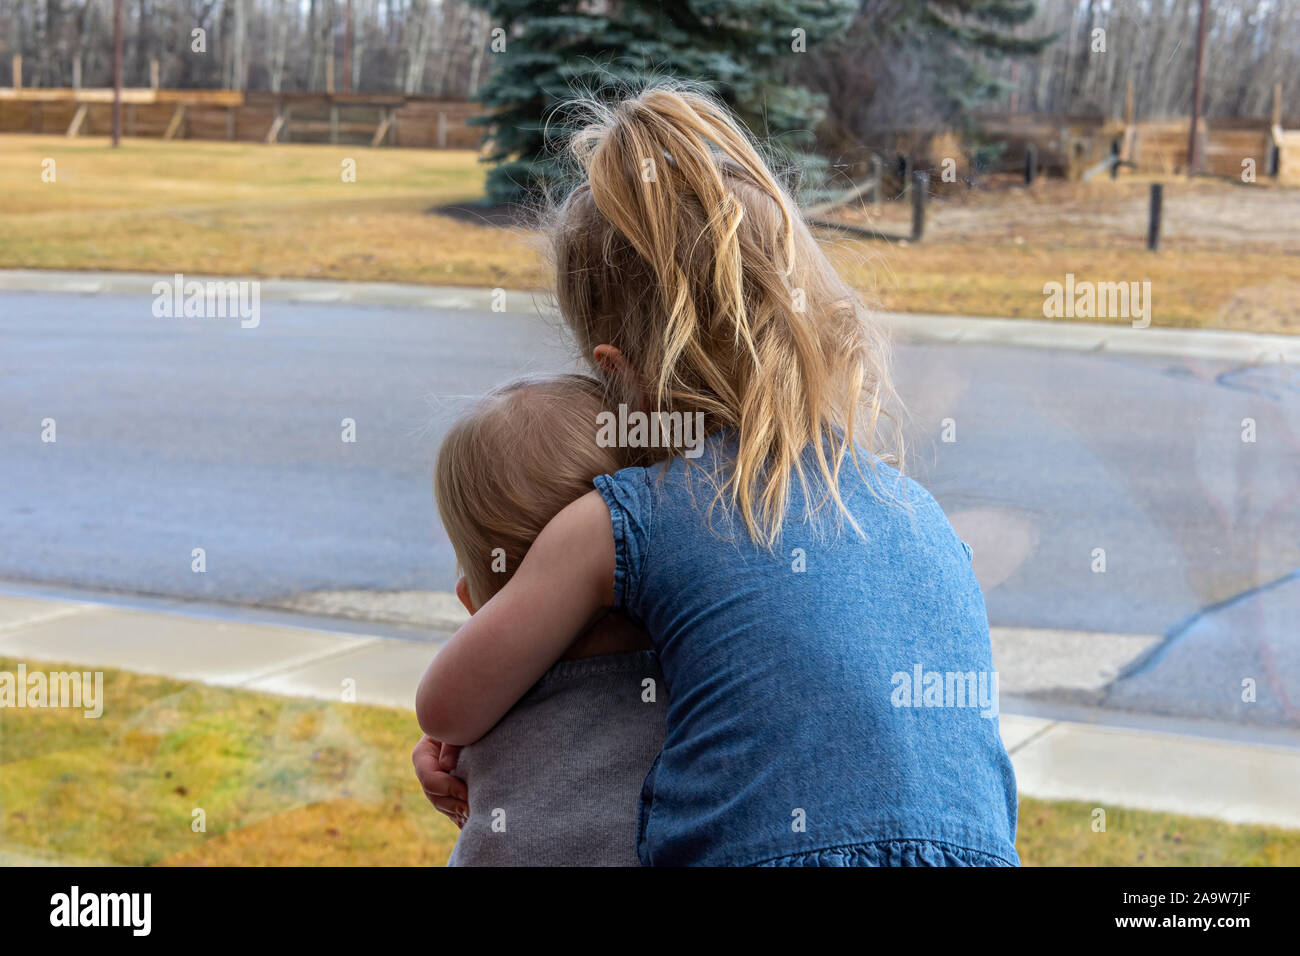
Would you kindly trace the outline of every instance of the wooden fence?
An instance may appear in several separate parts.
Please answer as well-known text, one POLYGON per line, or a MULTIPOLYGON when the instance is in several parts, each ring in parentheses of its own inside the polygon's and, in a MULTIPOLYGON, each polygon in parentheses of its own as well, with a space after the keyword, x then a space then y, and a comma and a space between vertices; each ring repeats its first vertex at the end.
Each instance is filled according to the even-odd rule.
MULTIPOLYGON (((1083 117, 982 114, 977 119, 982 140, 1006 144, 998 168, 1008 170, 1023 170, 1026 150, 1032 145, 1037 154, 1039 169, 1076 180, 1105 160, 1114 148, 1125 168, 1148 174, 1171 174, 1187 171, 1190 127, 1189 118, 1130 122, 1083 117)), ((1300 186, 1300 130, 1288 131, 1263 119, 1216 118, 1200 120, 1198 131, 1201 173, 1238 180, 1249 165, 1257 179, 1269 177, 1275 147, 1279 161, 1277 180, 1300 186)))
MULTIPOLYGON (((483 112, 474 102, 421 95, 366 93, 279 93, 220 90, 123 89, 123 134, 129 137, 257 142, 326 143, 423 148, 479 149, 485 129, 468 121, 483 112)), ((994 171, 1018 171, 1026 168, 1026 154, 1039 172, 1076 180, 1106 164, 1114 150, 1125 169, 1154 174, 1171 174, 1188 168, 1189 123, 1188 119, 1129 121, 1085 116, 981 113, 975 115, 978 132, 972 142, 948 132, 913 130, 878 131, 870 137, 870 150, 891 162, 895 156, 909 157, 916 168, 939 169, 947 158, 955 161, 961 178, 971 174, 971 158, 978 145, 990 145, 999 154, 994 171)), ((1203 173, 1240 179, 1245 161, 1252 161, 1258 180, 1275 173, 1279 182, 1300 185, 1300 129, 1284 129, 1278 105, 1272 120, 1214 118, 1202 121, 1199 130, 1203 173)), ((107 136, 111 131, 112 89, 0 89, 0 132, 107 136)))
MULTIPOLYGON (((122 134, 131 137, 259 142, 332 143, 426 148, 477 149, 481 142, 484 129, 466 122, 482 110, 476 103, 419 95, 352 93, 276 93, 209 90, 123 89, 122 134)), ((111 131, 112 89, 5 89, 0 89, 0 132, 107 136, 111 131)))

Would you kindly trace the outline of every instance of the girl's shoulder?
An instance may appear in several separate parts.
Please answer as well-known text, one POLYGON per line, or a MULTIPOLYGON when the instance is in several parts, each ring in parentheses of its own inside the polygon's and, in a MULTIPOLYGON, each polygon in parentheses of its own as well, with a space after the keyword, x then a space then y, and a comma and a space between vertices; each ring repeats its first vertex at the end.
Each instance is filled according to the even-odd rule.
MULTIPOLYGON (((694 458, 677 455, 646 466, 629 467, 597 478, 594 483, 614 513, 637 531, 646 532, 655 522, 706 519, 709 526, 734 526, 739 520, 724 491, 730 455, 734 452, 734 441, 725 434, 711 438, 694 458)), ((853 518, 862 526, 904 522, 909 524, 935 522, 947 525, 946 515, 933 497, 921 484, 870 452, 860 449, 854 458, 846 459, 839 470, 838 494, 853 518)), ((810 451, 806 471, 809 482, 807 497, 796 487, 792 492, 786 523, 801 524, 814 512, 819 516, 837 511, 834 507, 816 507, 815 502, 827 503, 826 489, 819 485, 814 452, 810 451)))

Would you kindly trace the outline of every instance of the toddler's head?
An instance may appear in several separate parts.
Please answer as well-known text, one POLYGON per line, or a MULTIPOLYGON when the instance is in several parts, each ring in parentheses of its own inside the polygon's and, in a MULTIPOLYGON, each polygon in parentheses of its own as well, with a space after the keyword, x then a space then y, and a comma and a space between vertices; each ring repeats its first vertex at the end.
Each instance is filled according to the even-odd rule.
POLYGON ((594 477, 631 465, 627 453, 617 447, 601 447, 597 441, 597 417, 604 407, 604 389, 596 380, 578 374, 515 381, 492 391, 458 419, 444 438, 435 463, 434 489, 438 510, 462 571, 456 592, 472 611, 480 608, 510 579, 538 534, 558 512, 591 490, 594 477))

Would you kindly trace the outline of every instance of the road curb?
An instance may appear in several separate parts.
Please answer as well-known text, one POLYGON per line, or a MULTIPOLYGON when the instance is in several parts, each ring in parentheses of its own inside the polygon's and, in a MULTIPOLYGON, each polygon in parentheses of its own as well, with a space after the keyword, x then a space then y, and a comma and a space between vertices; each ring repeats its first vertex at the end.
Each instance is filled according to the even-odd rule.
MULTIPOLYGON (((955 344, 992 344, 1086 352, 1187 357, 1257 364, 1300 364, 1300 336, 1217 330, 1151 327, 1138 329, 1128 325, 877 311, 874 315, 900 339, 955 344)), ((554 314, 550 298, 545 292, 471 287, 429 286, 399 283, 270 278, 259 280, 261 299, 310 304, 346 304, 388 307, 501 312, 518 315, 554 314)), ((0 292, 47 292, 71 294, 151 295, 154 282, 175 280, 174 274, 0 270, 0 292)), ((242 277, 185 274, 187 281, 233 281, 242 277)))

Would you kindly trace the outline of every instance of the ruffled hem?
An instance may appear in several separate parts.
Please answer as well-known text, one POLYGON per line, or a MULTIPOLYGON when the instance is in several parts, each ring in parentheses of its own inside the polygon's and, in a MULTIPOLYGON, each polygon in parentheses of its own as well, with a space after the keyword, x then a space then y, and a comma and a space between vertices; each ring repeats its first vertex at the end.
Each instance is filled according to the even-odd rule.
POLYGON ((1012 867, 1018 864, 997 856, 968 848, 934 841, 902 839, 825 848, 763 861, 754 865, 762 867, 1012 867))

